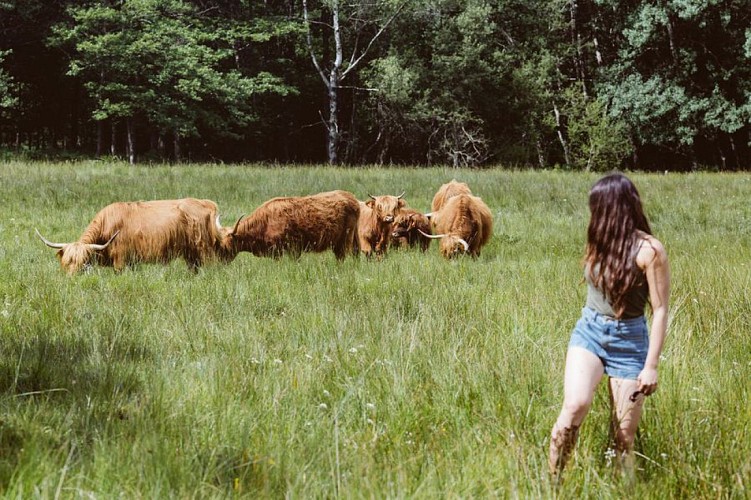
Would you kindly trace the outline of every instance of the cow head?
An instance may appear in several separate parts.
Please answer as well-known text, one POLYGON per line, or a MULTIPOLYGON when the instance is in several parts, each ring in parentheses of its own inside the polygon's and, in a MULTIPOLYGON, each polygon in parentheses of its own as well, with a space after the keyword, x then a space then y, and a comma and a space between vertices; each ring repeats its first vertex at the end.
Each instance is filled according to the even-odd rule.
POLYGON ((247 214, 242 214, 237 220, 232 228, 222 227, 219 220, 219 216, 217 216, 216 222, 219 233, 219 256, 221 260, 230 261, 234 259, 240 250, 240 242, 237 236, 237 231, 240 224, 247 214))
POLYGON ((440 239, 440 250, 443 256, 447 258, 452 258, 469 252, 469 243, 459 236, 452 234, 448 234, 430 235, 418 229, 419 232, 425 237, 433 239, 440 239))
POLYGON ((392 225, 392 238, 398 238, 405 237, 419 230, 430 231, 430 223, 428 218, 424 214, 414 213, 401 213, 396 216, 392 225))
POLYGON ((93 259, 97 252, 106 249, 119 233, 117 230, 110 239, 104 244, 93 244, 77 242, 69 243, 52 243, 45 238, 35 229, 36 233, 43 242, 48 246, 52 248, 58 249, 56 254, 60 262, 63 269, 70 275, 75 274, 84 268, 90 266, 93 259))
POLYGON ((399 212, 406 204, 404 200, 403 201, 404 192, 398 196, 385 195, 377 196, 368 195, 371 199, 366 202, 366 205, 374 211, 377 219, 381 223, 388 224, 392 223, 399 212))

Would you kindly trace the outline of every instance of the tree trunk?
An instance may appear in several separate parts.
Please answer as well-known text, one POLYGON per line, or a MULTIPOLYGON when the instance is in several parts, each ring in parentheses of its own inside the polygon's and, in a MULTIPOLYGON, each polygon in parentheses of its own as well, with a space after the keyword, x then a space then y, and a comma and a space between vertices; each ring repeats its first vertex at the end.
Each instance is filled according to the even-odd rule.
POLYGON ((128 117, 126 121, 127 149, 126 153, 128 158, 128 162, 131 166, 135 164, 135 135, 134 128, 135 128, 132 117, 128 117))
POLYGON ((96 157, 99 158, 102 156, 103 146, 103 121, 99 120, 96 125, 96 157))
POLYGON ((535 144, 537 154, 539 167, 543 170, 545 167, 545 161, 544 148, 543 148, 541 139, 538 135, 537 141, 536 139, 535 144))
POLYGON ((559 141, 562 147, 564 155, 564 160, 567 166, 571 166, 569 147, 563 131, 561 116, 556 104, 553 102, 553 108, 555 116, 556 122, 556 129, 559 141))
POLYGON ((728 134, 728 137, 732 154, 733 154, 733 160, 735 164, 735 169, 737 170, 741 168, 740 161, 737 149, 736 148, 735 142, 733 137, 732 134, 728 134))
POLYGON ((716 147, 718 156, 720 160, 721 165, 721 169, 724 171, 727 170, 727 160, 726 155, 722 148, 722 146, 718 143, 717 142, 716 147))
POLYGON ((173 143, 175 162, 179 164, 182 160, 181 144, 180 139, 180 134, 176 131, 174 131, 173 143))
POLYGON ((578 30, 578 5, 577 0, 570 0, 570 18, 571 40, 572 45, 575 49, 575 65, 577 76, 581 84, 583 93, 586 98, 588 95, 582 49, 581 36, 578 30))
POLYGON ((666 26, 668 34, 670 51, 672 60, 675 66, 678 64, 678 60, 677 45, 675 40, 674 27, 674 15, 667 11, 667 22, 666 26))
POLYGON ((638 148, 638 145, 634 136, 630 133, 629 138, 632 149, 632 168, 637 169, 641 168, 638 148))
POLYGON ((328 156, 329 164, 335 165, 338 164, 339 131, 338 112, 339 83, 341 67, 343 59, 343 53, 340 28, 339 23, 339 5, 338 0, 333 0, 332 7, 332 18, 334 34, 335 50, 335 58, 329 76, 328 94, 329 96, 329 116, 328 131, 329 135, 328 148, 328 156))
POLYGON ((117 128, 115 120, 111 120, 111 128, 110 153, 113 158, 117 155, 117 150, 116 146, 117 142, 117 128))
MULTIPOLYGON (((340 86, 341 81, 358 66, 374 43, 407 4, 406 1, 400 4, 389 18, 366 45, 364 49, 359 50, 356 44, 346 69, 342 72, 343 56, 343 49, 341 37, 339 0, 331 0, 329 8, 332 14, 332 27, 334 38, 334 48, 335 52, 331 67, 328 72, 324 71, 316 56, 313 48, 311 24, 308 11, 307 0, 302 0, 303 16, 307 30, 306 37, 307 46, 312 62, 324 84, 326 88, 329 102, 329 116, 325 123, 328 135, 327 146, 328 160, 330 164, 338 164, 338 151, 341 138, 338 116, 338 105, 340 86)), ((327 40, 324 35, 324 44, 327 40)))

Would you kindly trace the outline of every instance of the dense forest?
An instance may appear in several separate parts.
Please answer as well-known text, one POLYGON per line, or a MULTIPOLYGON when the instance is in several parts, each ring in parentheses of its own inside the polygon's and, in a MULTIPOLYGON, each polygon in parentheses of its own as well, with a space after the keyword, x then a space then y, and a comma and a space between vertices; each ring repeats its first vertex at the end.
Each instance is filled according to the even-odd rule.
POLYGON ((601 170, 616 166, 646 170, 751 169, 751 0, 57 0, 1 0, 0 5, 0 149, 29 155, 118 156, 132 161, 325 162, 333 164, 490 165, 601 170))

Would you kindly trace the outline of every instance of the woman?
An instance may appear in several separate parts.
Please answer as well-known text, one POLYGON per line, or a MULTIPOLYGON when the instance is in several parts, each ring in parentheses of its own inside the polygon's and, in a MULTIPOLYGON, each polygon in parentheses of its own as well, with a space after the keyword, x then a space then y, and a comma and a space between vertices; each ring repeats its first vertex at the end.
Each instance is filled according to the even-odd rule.
POLYGON ((584 268, 588 288, 586 305, 572 333, 566 359, 563 408, 552 429, 549 456, 550 471, 555 477, 560 474, 575 445, 579 428, 589 409, 597 386, 604 374, 608 374, 616 453, 622 465, 631 468, 633 444, 645 397, 654 393, 658 385, 657 368, 667 329, 670 274, 666 252, 662 244, 652 236, 649 224, 643 212, 640 197, 633 183, 623 174, 613 173, 599 180, 589 193, 590 216, 584 268), (644 311, 647 300, 652 306, 652 323, 648 334, 644 311))

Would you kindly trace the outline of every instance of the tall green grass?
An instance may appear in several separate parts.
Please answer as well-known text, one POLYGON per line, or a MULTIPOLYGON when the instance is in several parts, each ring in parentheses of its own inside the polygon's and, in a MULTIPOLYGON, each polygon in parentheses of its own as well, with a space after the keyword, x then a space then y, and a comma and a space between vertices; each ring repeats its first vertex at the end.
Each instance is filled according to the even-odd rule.
POLYGON ((668 248, 673 274, 671 325, 660 368, 661 390, 647 402, 637 444, 637 482, 625 484, 607 463, 609 403, 602 383, 563 485, 554 490, 547 478, 546 454, 549 432, 561 405, 563 365, 567 340, 585 298, 580 264, 587 220, 587 191, 598 176, 580 173, 485 170, 227 166, 134 167, 106 162, 55 164, 10 162, 0 165, 0 492, 5 497, 419 497, 575 497, 616 498, 751 497, 751 282, 751 174, 633 175, 655 233, 668 248), (442 260, 435 245, 425 254, 415 250, 390 252, 382 261, 350 258, 338 263, 330 252, 276 260, 241 254, 231 265, 208 265, 193 275, 180 260, 167 266, 141 265, 118 274, 104 267, 70 278, 62 272, 53 253, 34 236, 34 227, 54 241, 74 241, 98 210, 112 201, 188 197, 211 198, 219 204, 225 226, 271 197, 344 189, 363 199, 369 194, 405 194, 410 206, 427 211, 436 188, 453 177, 466 182, 488 203, 495 217, 495 234, 479 259, 442 260))

